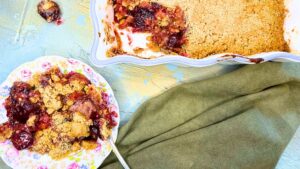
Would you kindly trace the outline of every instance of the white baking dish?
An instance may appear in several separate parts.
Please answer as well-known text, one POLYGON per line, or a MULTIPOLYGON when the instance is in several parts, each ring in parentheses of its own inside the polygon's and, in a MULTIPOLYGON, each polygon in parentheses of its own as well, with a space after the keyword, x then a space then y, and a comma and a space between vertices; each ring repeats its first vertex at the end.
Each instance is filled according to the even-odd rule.
MULTIPOLYGON (((195 67, 201 67, 213 65, 219 63, 230 63, 253 64, 262 62, 271 61, 286 62, 284 61, 300 62, 300 9, 299 11, 300 4, 300 0, 286 0, 285 3, 287 10, 287 15, 284 26, 285 32, 285 38, 288 43, 291 50, 291 53, 283 52, 274 52, 262 53, 250 56, 244 57, 238 54, 227 54, 229 53, 213 55, 202 59, 193 59, 181 56, 165 55, 149 59, 150 58, 140 58, 135 56, 125 55, 120 55, 113 57, 106 57, 106 51, 111 48, 112 44, 106 43, 106 39, 103 22, 105 21, 112 22, 113 18, 113 8, 108 4, 108 0, 90 0, 91 16, 93 21, 94 29, 94 41, 90 57, 91 62, 95 65, 101 67, 114 64, 124 63, 128 63, 145 66, 160 65, 158 64, 172 63, 195 67)), ((142 44, 144 41, 139 41, 136 43, 142 44)))

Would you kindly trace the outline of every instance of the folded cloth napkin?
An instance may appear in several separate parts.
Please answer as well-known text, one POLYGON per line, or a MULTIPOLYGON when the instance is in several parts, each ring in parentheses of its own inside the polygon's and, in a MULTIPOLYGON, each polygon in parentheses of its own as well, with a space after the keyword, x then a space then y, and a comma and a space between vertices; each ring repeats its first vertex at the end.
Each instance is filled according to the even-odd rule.
MULTIPOLYGON (((266 63, 257 65, 246 66, 228 74, 208 80, 194 82, 185 84, 175 87, 143 104, 137 111, 129 122, 121 128, 116 145, 132 169, 196 169, 200 168, 243 169, 260 169, 274 168, 281 154, 298 127, 300 123, 300 64, 292 63, 266 63)), ((101 167, 107 169, 122 168, 112 153, 101 167)))

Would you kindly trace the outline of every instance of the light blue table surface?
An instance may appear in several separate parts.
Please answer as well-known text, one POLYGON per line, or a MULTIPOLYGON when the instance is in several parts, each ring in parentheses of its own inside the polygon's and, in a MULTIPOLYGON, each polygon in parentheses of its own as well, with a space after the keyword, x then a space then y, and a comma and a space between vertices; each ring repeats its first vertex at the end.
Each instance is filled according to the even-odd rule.
MULTIPOLYGON (((59 26, 47 23, 36 13, 36 6, 39 0, 0 0, 0 83, 3 82, 11 71, 21 64, 39 57, 47 55, 57 55, 79 59, 90 64, 88 58, 93 39, 93 30, 91 20, 89 16, 89 0, 57 0, 62 7, 64 23, 59 26)), ((230 66, 220 65, 204 68, 194 68, 180 67, 169 64, 160 66, 148 67, 142 67, 131 65, 118 65, 101 68, 95 68, 101 75, 105 77, 112 87, 120 106, 122 124, 126 123, 132 114, 141 103, 147 99, 154 96, 175 85, 187 81, 210 78, 236 69, 239 66, 230 66)), ((300 130, 299 134, 295 136, 279 163, 278 168, 300 168, 300 136, 300 130), (295 145, 299 149, 294 149, 295 145)), ((2 162, 0 162, 0 169, 4 168, 2 162)))

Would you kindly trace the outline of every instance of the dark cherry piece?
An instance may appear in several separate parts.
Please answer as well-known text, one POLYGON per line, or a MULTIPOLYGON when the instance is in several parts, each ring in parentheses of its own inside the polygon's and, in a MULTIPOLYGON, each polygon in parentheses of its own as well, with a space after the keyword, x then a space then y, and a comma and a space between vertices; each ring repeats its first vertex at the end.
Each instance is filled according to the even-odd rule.
POLYGON ((148 8, 143 8, 138 6, 136 7, 135 7, 133 11, 131 11, 132 16, 134 17, 133 25, 131 25, 135 28, 140 29, 140 31, 142 31, 146 29, 147 24, 147 20, 150 21, 152 19, 154 19, 154 13, 155 15, 154 11, 148 8))
POLYGON ((159 4, 155 2, 151 2, 151 6, 152 8, 155 12, 162 8, 163 7, 159 4))
POLYGON ((31 87, 28 83, 22 82, 15 82, 12 87, 10 91, 10 95, 15 99, 18 98, 23 98, 28 97, 25 95, 28 95, 31 89, 31 87))
POLYGON ((180 32, 176 34, 174 34, 170 36, 169 37, 167 44, 167 47, 172 48, 180 48, 183 44, 182 40, 183 38, 183 34, 184 33, 180 32))
POLYGON ((31 112, 33 112, 36 106, 36 105, 31 104, 30 102, 26 100, 27 101, 22 102, 20 105, 16 105, 15 108, 11 109, 11 116, 13 120, 13 121, 17 121, 21 123, 26 123, 26 121, 27 121, 29 117, 31 112))
POLYGON ((17 126, 13 134, 12 135, 11 140, 15 148, 19 150, 25 149, 29 147, 33 144, 33 136, 32 134, 27 127, 28 126, 22 125, 18 125, 20 126, 17 126))
POLYGON ((12 87, 10 92, 10 96, 6 99, 5 103, 5 107, 7 111, 7 115, 9 119, 12 123, 26 123, 31 113, 32 114, 38 114, 41 112, 41 108, 39 104, 35 104, 30 101, 29 97, 38 95, 38 93, 34 92, 32 88, 28 83, 22 82, 15 82, 12 87))
POLYGON ((97 140, 98 137, 100 132, 99 131, 99 126, 92 125, 91 127, 90 125, 90 136, 92 140, 97 140))
POLYGON ((99 119, 100 119, 101 115, 97 112, 93 112, 90 117, 90 119, 94 120, 99 119))
POLYGON ((37 5, 38 12, 42 18, 43 17, 48 23, 52 22, 57 21, 61 18, 61 12, 60 8, 57 3, 51 0, 43 0, 37 5))

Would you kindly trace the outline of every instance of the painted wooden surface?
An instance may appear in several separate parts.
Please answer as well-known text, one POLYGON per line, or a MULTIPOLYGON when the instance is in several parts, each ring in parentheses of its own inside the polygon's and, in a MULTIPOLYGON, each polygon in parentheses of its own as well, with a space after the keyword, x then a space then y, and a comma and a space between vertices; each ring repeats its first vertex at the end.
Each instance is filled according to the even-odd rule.
MULTIPOLYGON (((37 13, 36 6, 39 0, 0 0, 0 82, 3 82, 11 71, 18 66, 23 63, 45 55, 57 55, 79 59, 90 64, 88 58, 93 38, 93 30, 91 20, 89 16, 89 0, 57 0, 62 9, 64 22, 60 26, 46 23, 37 13)), ((114 91, 120 106, 122 125, 126 122, 137 108, 146 100, 173 86, 184 82, 214 77, 235 69, 238 66, 230 66, 220 65, 204 68, 195 68, 181 67, 169 64, 160 66, 148 67, 143 67, 132 65, 116 65, 103 68, 95 68, 99 73, 107 79, 114 91)), ((0 163, 0 169, 5 168, 1 162, 0 163)))

